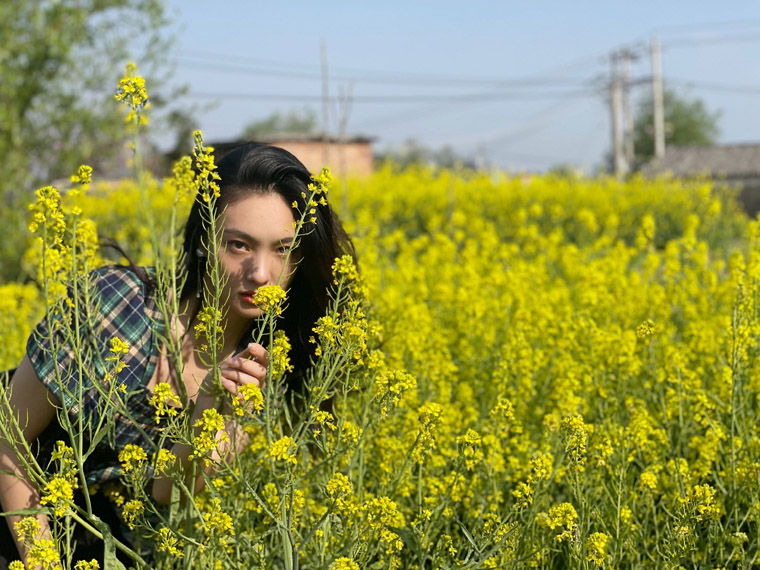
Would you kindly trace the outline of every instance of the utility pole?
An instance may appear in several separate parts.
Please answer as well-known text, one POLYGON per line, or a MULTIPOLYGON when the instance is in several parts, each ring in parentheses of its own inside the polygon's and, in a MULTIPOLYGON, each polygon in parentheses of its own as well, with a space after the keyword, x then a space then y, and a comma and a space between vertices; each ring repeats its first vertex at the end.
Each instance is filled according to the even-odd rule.
POLYGON ((622 62, 622 101, 624 154, 627 168, 629 171, 633 166, 635 161, 634 148, 634 124, 631 100, 631 88, 630 67, 631 61, 636 59, 634 52, 626 48, 621 52, 622 62))
POLYGON ((612 144, 614 163, 614 173, 616 177, 621 177, 625 172, 626 168, 621 135, 620 120, 621 95, 618 65, 619 56, 619 52, 612 52, 611 57, 610 105, 611 115, 612 144))
POLYGON ((329 163, 328 154, 329 111, 329 86, 328 65, 326 44, 323 38, 321 44, 321 64, 322 86, 322 134, 323 156, 323 165, 329 163))
POLYGON ((653 36, 651 42, 652 91, 654 108, 653 112, 654 154, 655 158, 661 158, 665 152, 665 136, 663 90, 660 44, 657 36, 653 36))

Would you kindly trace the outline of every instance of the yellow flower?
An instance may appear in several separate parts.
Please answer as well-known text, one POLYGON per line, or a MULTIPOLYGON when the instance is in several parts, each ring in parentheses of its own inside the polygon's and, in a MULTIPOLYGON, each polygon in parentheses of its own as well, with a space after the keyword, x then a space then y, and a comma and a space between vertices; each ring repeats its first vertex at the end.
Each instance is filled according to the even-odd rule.
POLYGON ((265 285, 258 288, 252 299, 252 304, 256 306, 266 313, 271 313, 277 315, 281 315, 282 311, 282 304, 285 300, 287 295, 285 291, 278 285, 265 285))
POLYGON ((295 465, 297 464, 297 458, 294 452, 296 445, 294 440, 288 436, 284 436, 271 444, 268 454, 270 457, 278 461, 281 461, 295 465))
POLYGON ((25 517, 13 524, 19 538, 22 542, 27 543, 33 542, 41 531, 41 526, 38 520, 34 517, 25 517))
POLYGON ((145 82, 144 78, 136 74, 137 68, 134 63, 128 63, 126 67, 125 75, 120 81, 115 95, 115 99, 126 104, 130 110, 126 120, 127 123, 132 122, 133 118, 137 124, 145 124, 145 120, 141 116, 141 112, 148 102, 148 94, 145 88, 145 82))
POLYGON ((76 173, 70 177, 71 182, 78 183, 83 186, 91 184, 92 178, 92 167, 85 165, 80 165, 76 173))
POLYGON ((350 558, 342 557, 335 560, 333 564, 330 568, 330 570, 359 570, 359 565, 350 558))
POLYGON ((144 514, 144 505, 142 501, 138 500, 130 500, 124 505, 122 513, 125 522, 126 522, 130 529, 134 529, 136 519, 144 514))
POLYGON ((468 471, 473 470, 477 462, 483 458, 483 455, 480 449, 482 438, 474 429, 468 429, 464 435, 457 438, 458 442, 460 445, 460 455, 463 459, 466 467, 468 471))
POLYGON ((70 509, 73 504, 73 497, 76 486, 72 481, 67 478, 56 476, 45 486, 43 496, 40 502, 43 505, 53 504, 54 508, 54 513, 56 517, 61 517, 70 509))
POLYGON ((194 326, 195 338, 203 341, 199 347, 200 351, 204 352, 209 350, 208 342, 214 340, 218 346, 223 338, 223 331, 220 326, 223 320, 222 312, 212 307, 205 307, 199 311, 196 319, 198 323, 194 326))
POLYGON ((226 513, 221 510, 221 501, 217 498, 213 498, 210 503, 210 509, 203 514, 204 530, 207 539, 217 541, 221 546, 225 547, 230 543, 230 538, 234 538, 235 534, 232 518, 226 513))
POLYGON ((380 405, 380 412, 383 417, 387 416, 388 408, 399 404, 404 394, 416 387, 416 379, 408 373, 402 370, 383 370, 376 379, 373 389, 375 393, 375 397, 380 405))
POLYGON ((690 501, 696 509, 698 521, 710 519, 716 521, 720 518, 721 512, 721 506, 716 500, 716 490, 709 485, 706 484, 702 485, 694 485, 691 489, 689 495, 690 501))
POLYGON ((551 507, 548 512, 542 512, 537 515, 536 520, 539 526, 553 530, 558 529, 564 529, 555 538, 558 542, 569 541, 573 539, 573 532, 578 515, 573 506, 569 503, 563 503, 551 507))
POLYGON ((274 334, 273 344, 270 348, 270 369, 272 377, 276 378, 285 373, 293 371, 293 367, 290 362, 289 354, 291 349, 291 345, 285 332, 281 330, 277 330, 274 334))
POLYGON ((335 260, 332 266, 332 270, 336 285, 340 279, 349 282, 355 281, 359 278, 359 274, 353 259, 350 255, 343 255, 335 260))
POLYGON ((605 533, 595 532, 588 537, 586 544, 586 549, 587 553, 586 560, 592 562, 598 566, 602 566, 607 558, 607 545, 611 538, 611 536, 605 533))
POLYGON ((655 324, 652 320, 648 319, 639 325, 636 330, 636 334, 638 338, 645 338, 652 335, 657 334, 658 330, 655 324))
POLYGON ((173 391, 169 383, 164 382, 157 383, 149 400, 149 404, 155 408, 155 420, 158 424, 163 416, 175 416, 178 412, 177 406, 181 404, 179 398, 173 391))
POLYGON ((312 183, 308 184, 308 189, 314 194, 327 194, 332 181, 332 176, 328 167, 323 167, 321 171, 318 175, 312 177, 312 183))
POLYGON ((51 539, 37 539, 28 551, 27 556, 27 564, 31 567, 40 566, 42 570, 60 570, 61 566, 61 560, 55 544, 51 539))
POLYGON ((158 475, 166 473, 169 468, 174 464, 176 457, 169 449, 162 448, 154 455, 155 473, 158 475))
POLYGON ((191 454, 190 458, 199 458, 203 457, 206 465, 210 465, 211 459, 207 454, 218 446, 219 442, 229 442, 229 437, 225 429, 224 418, 214 409, 205 409, 200 419, 195 422, 194 427, 199 431, 192 441, 194 450, 191 454))
POLYGON ((127 444, 119 453, 118 458, 122 465, 122 467, 126 473, 135 472, 141 470, 148 458, 144 449, 134 444, 127 444))
POLYGON ((39 521, 34 517, 26 517, 15 523, 14 527, 22 543, 27 549, 27 563, 30 569, 38 565, 43 570, 60 570, 61 566, 61 561, 57 550, 55 544, 52 540, 40 537, 41 529, 39 521))
POLYGON ((245 384, 238 387, 237 396, 232 398, 232 402, 234 413, 238 416, 243 416, 247 413, 257 414, 263 409, 264 405, 263 395, 259 387, 253 384, 245 384))
POLYGON ((560 424, 560 431, 562 434, 567 458, 570 460, 570 469, 583 472, 586 461, 586 452, 588 436, 588 428, 584 422, 581 415, 576 414, 562 420, 560 424))
POLYGON ((182 550, 184 544, 166 527, 162 527, 158 533, 156 543, 156 549, 160 552, 166 552, 171 556, 178 558, 182 558, 184 554, 182 550))
POLYGON ((193 184, 194 189, 201 194, 201 198, 208 203, 220 196, 220 190, 217 181, 221 179, 219 175, 216 171, 217 168, 214 159, 212 147, 204 147, 203 142, 203 137, 201 131, 194 131, 193 135, 194 139, 194 144, 193 157, 195 165, 195 176, 193 184))

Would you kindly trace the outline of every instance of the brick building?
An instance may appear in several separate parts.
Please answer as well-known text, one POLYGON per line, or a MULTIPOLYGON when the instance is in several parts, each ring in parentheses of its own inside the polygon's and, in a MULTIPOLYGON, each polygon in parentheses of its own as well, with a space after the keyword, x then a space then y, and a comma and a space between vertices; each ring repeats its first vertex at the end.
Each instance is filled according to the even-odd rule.
POLYGON ((747 213, 753 217, 760 209, 760 144, 733 144, 731 145, 703 146, 668 146, 662 158, 653 160, 642 169, 642 173, 648 176, 669 173, 676 177, 685 178, 707 177, 726 183, 739 189, 739 199, 747 213))
MULTIPOLYGON (((275 135, 255 141, 278 147, 287 150, 297 157, 313 173, 319 172, 323 166, 328 166, 337 177, 349 176, 362 177, 370 175, 374 169, 374 158, 371 145, 373 139, 366 137, 354 137, 341 139, 337 137, 324 137, 320 135, 275 135)), ((230 149, 244 143, 246 141, 236 141, 224 143, 211 143, 210 146, 214 147, 216 154, 220 156, 230 149)))

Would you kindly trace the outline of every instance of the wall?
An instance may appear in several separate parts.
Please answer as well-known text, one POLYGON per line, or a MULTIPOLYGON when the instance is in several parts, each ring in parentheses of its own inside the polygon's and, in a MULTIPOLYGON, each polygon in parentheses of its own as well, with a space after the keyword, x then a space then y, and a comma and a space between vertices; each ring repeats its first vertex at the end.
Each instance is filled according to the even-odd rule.
POLYGON ((288 150, 303 162, 306 167, 313 173, 319 172, 324 165, 328 166, 334 175, 341 177, 345 175, 361 177, 368 176, 374 171, 374 159, 369 142, 347 142, 342 145, 336 142, 308 141, 283 141, 271 140, 269 144, 288 150))

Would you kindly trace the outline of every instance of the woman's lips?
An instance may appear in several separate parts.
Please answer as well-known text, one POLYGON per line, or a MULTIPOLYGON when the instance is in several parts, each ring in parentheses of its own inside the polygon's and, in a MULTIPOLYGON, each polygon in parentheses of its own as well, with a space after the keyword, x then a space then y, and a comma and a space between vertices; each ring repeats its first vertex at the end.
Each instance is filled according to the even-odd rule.
POLYGON ((253 304, 253 300, 255 293, 255 291, 245 291, 241 293, 241 295, 244 300, 252 304, 253 304))

